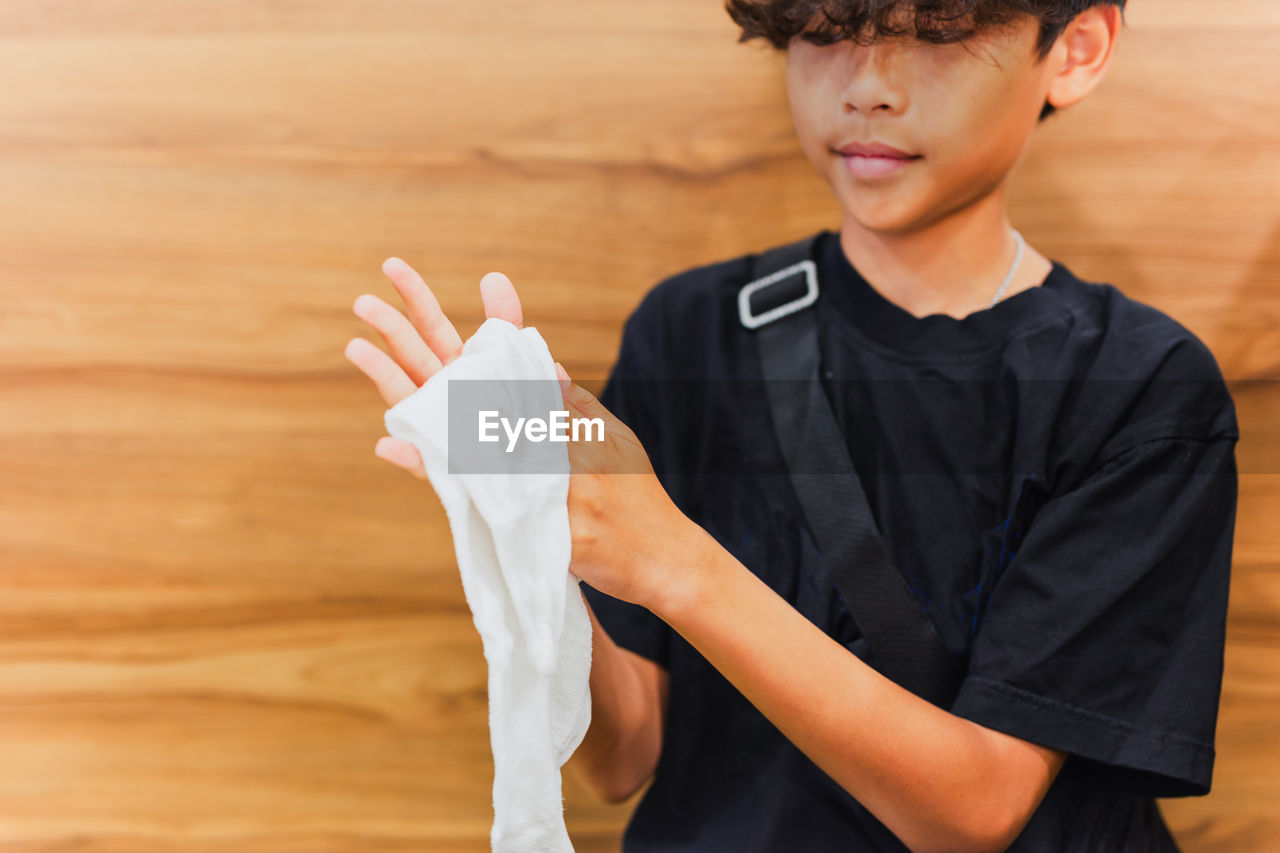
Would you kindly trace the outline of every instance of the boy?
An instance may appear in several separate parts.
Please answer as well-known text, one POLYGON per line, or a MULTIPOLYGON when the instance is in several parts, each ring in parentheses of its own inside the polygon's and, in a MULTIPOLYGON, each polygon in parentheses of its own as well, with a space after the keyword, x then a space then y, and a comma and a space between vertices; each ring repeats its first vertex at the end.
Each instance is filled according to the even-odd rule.
MULTIPOLYGON (((1025 247, 1005 215, 1005 181, 1042 117, 1082 100, 1101 80, 1119 32, 1123 0, 957 0, 912 4, 887 0, 730 0, 727 8, 744 33, 786 50, 788 91, 800 145, 843 205, 841 230, 814 235, 823 383, 890 557, 950 652, 966 663, 958 692, 942 708, 897 685, 864 661, 866 643, 820 557, 795 493, 762 469, 783 470, 746 384, 762 376, 736 308, 754 254, 687 270, 654 287, 627 321, 616 366, 598 401, 562 376, 569 406, 609 422, 607 443, 570 445, 572 566, 593 616, 592 725, 570 764, 606 799, 619 802, 653 779, 627 827, 623 851, 1176 851, 1152 798, 1206 793, 1210 785, 1236 496, 1235 411, 1212 355, 1191 333, 1168 317, 1025 247), (702 383, 694 395, 668 381, 684 375, 702 383)), ((383 267, 406 301, 412 320, 364 295, 355 311, 380 329, 402 369, 365 341, 347 349, 392 406, 458 353, 462 342, 417 274, 392 258, 383 267)), ((494 272, 480 282, 487 315, 523 321, 512 283, 494 272)), ((383 437, 376 452, 423 477, 415 449, 383 437)))

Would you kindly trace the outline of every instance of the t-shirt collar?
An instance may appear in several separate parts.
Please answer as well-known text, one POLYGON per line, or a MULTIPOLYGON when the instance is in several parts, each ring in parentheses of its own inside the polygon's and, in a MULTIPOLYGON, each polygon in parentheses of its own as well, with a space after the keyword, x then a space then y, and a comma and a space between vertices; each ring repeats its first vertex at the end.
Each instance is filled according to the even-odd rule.
POLYGON ((888 299, 873 287, 852 265, 843 251, 838 232, 824 230, 815 249, 820 275, 820 296, 841 319, 861 334, 887 347, 912 353, 965 352, 999 347, 1016 330, 1039 322, 1061 307, 1060 288, 1070 277, 1069 271, 1057 261, 1051 261, 1052 268, 1042 283, 1006 297, 991 307, 978 310, 961 319, 940 313, 917 317, 888 299))

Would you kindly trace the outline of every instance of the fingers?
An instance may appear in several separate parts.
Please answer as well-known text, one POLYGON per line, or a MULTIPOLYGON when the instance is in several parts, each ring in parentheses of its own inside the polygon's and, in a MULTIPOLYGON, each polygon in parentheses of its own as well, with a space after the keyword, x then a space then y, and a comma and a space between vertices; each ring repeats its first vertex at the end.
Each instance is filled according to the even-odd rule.
POLYGON ((416 476, 425 479, 427 475, 420 455, 415 445, 387 436, 382 436, 375 446, 375 454, 384 459, 408 470, 416 476))
POLYGON ((586 389, 572 382, 562 365, 557 361, 555 363, 564 401, 587 417, 601 417, 608 421, 617 420, 599 400, 586 389))
MULTIPOLYGON (((405 303, 407 316, 376 296, 362 293, 353 304, 353 312, 377 330, 391 350, 391 357, 363 337, 349 340, 344 355, 373 382, 387 405, 392 406, 414 393, 433 375, 462 352, 463 342, 434 295, 416 271, 399 258, 390 257, 381 266, 405 303)), ((523 329, 522 309, 513 285, 503 273, 485 275, 480 284, 486 318, 501 318, 523 329)), ((413 445, 385 435, 375 446, 375 454, 423 478, 427 476, 419 453, 413 445)))
POLYGON ((607 437, 612 437, 615 448, 611 449, 611 441, 574 441, 570 443, 571 465, 575 471, 603 473, 625 473, 642 471, 649 466, 648 457, 630 429, 613 415, 598 399, 586 389, 574 383, 559 362, 555 362, 564 400, 568 407, 582 417, 591 419, 600 418, 604 424, 604 431, 607 437), (628 454, 620 456, 616 453, 617 447, 633 443, 640 451, 639 457, 628 454), (620 440, 623 445, 615 445, 620 440))
POLYGON ((398 364, 379 348, 365 339, 357 337, 349 341, 343 354, 359 369, 373 381, 380 394, 390 408, 416 391, 418 387, 398 364))
POLYGON ((447 364, 461 352, 463 341, 441 308, 439 302, 416 271, 401 259, 394 257, 386 259, 382 266, 383 271, 393 283, 405 303, 408 317, 436 358, 443 364, 447 364))
POLYGON ((523 328, 521 305, 513 284, 505 274, 498 272, 492 272, 485 275, 480 282, 481 295, 486 318, 500 318, 509 321, 518 328, 523 328))
POLYGON ((395 360, 418 388, 442 366, 440 359, 428 347, 419 333, 402 313, 378 297, 370 294, 361 294, 355 301, 353 308, 354 313, 374 327, 388 345, 395 360))

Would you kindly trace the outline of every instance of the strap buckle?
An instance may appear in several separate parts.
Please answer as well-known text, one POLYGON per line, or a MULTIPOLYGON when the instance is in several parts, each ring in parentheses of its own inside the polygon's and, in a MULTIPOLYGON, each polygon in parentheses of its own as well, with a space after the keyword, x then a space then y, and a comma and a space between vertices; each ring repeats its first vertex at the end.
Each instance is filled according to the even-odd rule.
POLYGON ((738 294, 739 320, 744 327, 754 329, 807 307, 816 301, 818 294, 816 263, 811 259, 806 259, 768 275, 743 285, 738 294), (780 284, 802 273, 805 277, 806 290, 803 294, 758 314, 753 313, 750 300, 752 295, 761 289, 780 284))

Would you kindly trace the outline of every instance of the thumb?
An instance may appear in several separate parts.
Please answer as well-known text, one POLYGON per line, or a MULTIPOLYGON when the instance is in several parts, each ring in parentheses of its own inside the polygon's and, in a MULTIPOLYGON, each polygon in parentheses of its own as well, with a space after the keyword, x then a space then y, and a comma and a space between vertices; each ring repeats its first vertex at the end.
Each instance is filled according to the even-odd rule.
POLYGON ((590 392, 573 382, 561 364, 557 360, 555 364, 561 388, 563 398, 567 404, 585 415, 605 417, 609 414, 607 410, 590 392))

